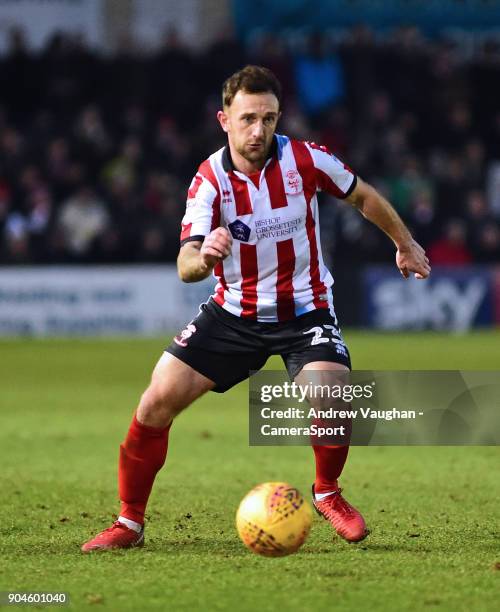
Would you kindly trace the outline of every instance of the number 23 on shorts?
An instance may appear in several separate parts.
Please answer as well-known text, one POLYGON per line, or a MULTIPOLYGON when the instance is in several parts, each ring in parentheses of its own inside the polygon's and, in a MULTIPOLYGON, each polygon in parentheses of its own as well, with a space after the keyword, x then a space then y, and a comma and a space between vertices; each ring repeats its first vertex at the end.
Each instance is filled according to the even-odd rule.
POLYGON ((303 332, 303 334, 312 334, 314 335, 311 341, 311 346, 313 346, 324 343, 332 342, 336 344, 344 344, 343 340, 338 330, 332 325, 326 324, 322 326, 315 326, 306 331, 303 332), (327 336, 329 331, 332 337, 324 337, 324 333, 327 336))

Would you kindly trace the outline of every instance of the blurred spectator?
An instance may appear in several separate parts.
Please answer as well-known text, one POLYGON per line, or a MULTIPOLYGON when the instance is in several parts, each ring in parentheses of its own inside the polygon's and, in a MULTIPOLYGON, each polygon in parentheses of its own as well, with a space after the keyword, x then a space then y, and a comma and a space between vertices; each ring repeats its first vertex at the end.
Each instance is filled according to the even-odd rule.
POLYGON ((226 24, 214 41, 203 54, 201 61, 201 70, 199 76, 203 86, 203 90, 210 95, 214 95, 220 98, 223 81, 244 65, 249 62, 250 57, 246 52, 241 42, 236 38, 234 30, 231 24, 226 24))
POLYGON ((472 129, 472 119, 470 109, 464 102, 455 102, 451 108, 448 108, 444 115, 443 119, 436 134, 436 144, 440 145, 451 153, 460 149, 473 136, 472 129))
POLYGON ((410 228, 416 240, 425 248, 435 241, 440 232, 439 226, 436 222, 436 209, 432 198, 430 192, 425 189, 414 194, 411 204, 409 219, 410 228))
POLYGON ((170 116, 182 126, 189 126, 190 122, 196 121, 199 113, 199 106, 197 97, 198 91, 198 72, 195 59, 175 28, 169 28, 165 33, 162 47, 152 62, 150 82, 150 105, 154 112, 165 114, 170 116))
POLYGON ((10 191, 8 183, 4 179, 0 178, 0 232, 2 230, 10 208, 10 191))
POLYGON ((500 160, 500 110, 497 109, 493 115, 487 115, 483 118, 485 125, 483 136, 486 146, 488 156, 493 159, 500 160))
POLYGON ((138 259, 145 262, 152 261, 157 261, 165 256, 165 235, 159 227, 149 226, 142 232, 138 259))
POLYGON ((466 205, 464 217, 472 231, 493 220, 493 217, 488 207, 484 192, 480 190, 471 190, 466 195, 466 205))
POLYGON ((457 156, 449 157, 445 158, 443 171, 437 182, 437 200, 439 208, 440 221, 450 217, 461 213, 464 209, 464 197, 468 187, 465 163, 461 157, 457 156))
POLYGON ((374 90, 378 87, 380 75, 377 64, 378 58, 377 49, 374 34, 367 26, 358 25, 349 32, 339 50, 343 65, 349 102, 349 107, 354 115, 359 116, 366 115, 369 98, 366 94, 374 90))
POLYGON ((485 147, 479 139, 472 139, 465 142, 464 153, 464 161, 466 169, 467 181, 468 185, 472 188, 479 189, 483 187, 485 183, 485 147))
POLYGON ((451 219, 446 224, 444 230, 444 236, 431 244, 428 250, 428 255, 432 265, 459 265, 470 264, 472 261, 472 255, 467 245, 465 224, 459 219, 451 219))
POLYGON ((429 101, 424 93, 432 90, 429 84, 430 78, 430 68, 433 63, 428 61, 432 48, 415 26, 403 26, 394 30, 384 42, 383 40, 377 52, 377 67, 379 87, 388 92, 395 107, 411 111, 421 115, 426 112, 429 101))
POLYGON ((500 225, 491 221, 482 226, 478 233, 476 247, 476 261, 482 263, 500 263, 500 225))
POLYGON ((29 243, 28 226, 26 218, 18 212, 15 211, 7 216, 4 233, 5 243, 5 259, 10 263, 23 263, 29 261, 30 255, 29 243))
POLYGON ((286 113, 282 118, 279 127, 279 131, 287 134, 292 138, 303 140, 314 140, 307 117, 301 110, 297 104, 289 104, 286 113))
POLYGON ((317 140, 341 157, 346 158, 349 147, 350 139, 351 135, 350 131, 351 127, 351 117, 346 107, 342 105, 336 105, 325 113, 320 129, 320 134, 317 140))
POLYGON ((109 215, 102 201, 98 199, 90 187, 84 185, 78 192, 63 203, 57 220, 58 228, 62 232, 64 248, 67 255, 75 260, 84 259, 91 255, 92 248, 99 237, 103 235, 109 223, 109 215))
POLYGON ((342 99, 345 94, 345 85, 342 66, 336 55, 327 52, 323 36, 317 32, 310 35, 306 52, 295 59, 295 66, 296 88, 300 103, 304 111, 310 116, 317 117, 319 113, 342 99))
MULTIPOLYGON (((373 32, 361 24, 335 40, 317 32, 310 35, 301 54, 300 39, 268 33, 253 38, 247 49, 228 26, 203 52, 195 51, 172 27, 166 31, 160 48, 149 55, 137 49, 133 41, 123 38, 114 54, 104 55, 89 48, 81 36, 58 32, 41 52, 33 52, 22 31, 12 30, 7 51, 0 59, 0 263, 174 261, 178 251, 178 234, 188 185, 200 162, 226 142, 216 120, 222 81, 248 62, 267 64, 283 82, 284 112, 278 131, 326 145, 359 174, 383 192, 392 202, 424 246, 431 247, 433 263, 498 262, 500 203, 500 90, 494 87, 500 73, 500 46, 491 37, 465 55, 458 44, 447 39, 426 40, 415 27, 401 27, 389 33, 373 32)), ((370 261, 393 261, 393 245, 355 211, 324 196, 321 213, 329 238, 327 259, 352 265, 370 261)))
POLYGON ((402 162, 400 171, 395 173, 389 179, 388 183, 390 190, 390 199, 394 204, 400 214, 408 216, 410 205, 415 198, 419 194, 425 193, 432 197, 432 185, 427 177, 425 177, 421 171, 419 160, 414 156, 406 156, 402 162))
POLYGON ((139 164, 142 154, 142 150, 141 145, 137 138, 131 136, 126 139, 122 145, 119 154, 110 161, 103 169, 103 176, 105 183, 111 192, 115 192, 124 189, 129 190, 133 189, 138 179, 139 164))
POLYGON ((45 236, 49 228, 49 224, 52 217, 52 197, 46 185, 40 184, 30 192, 26 205, 27 213, 27 226, 30 236, 30 244, 32 252, 32 256, 39 261, 45 261, 47 256, 46 249, 47 248, 45 236))
POLYGON ((500 226, 496 221, 488 207, 484 192, 477 190, 472 190, 467 195, 465 216, 469 229, 469 241, 470 247, 474 255, 474 259, 479 262, 493 263, 499 261, 498 251, 500 234, 500 226))
MULTIPOLYGON (((282 92, 283 106, 288 111, 289 104, 293 102, 296 95, 294 79, 292 59, 282 38, 276 36, 270 33, 264 33, 255 40, 250 49, 250 61, 254 64, 266 66, 276 75, 282 86, 282 92)), ((226 69, 225 75, 230 74, 226 69)), ((240 66, 245 62, 242 59, 240 66)))
POLYGON ((80 149, 80 153, 91 165, 95 158, 99 161, 109 152, 111 145, 110 138, 104 125, 100 110, 95 105, 85 107, 78 119, 76 127, 76 132, 77 142, 80 149))

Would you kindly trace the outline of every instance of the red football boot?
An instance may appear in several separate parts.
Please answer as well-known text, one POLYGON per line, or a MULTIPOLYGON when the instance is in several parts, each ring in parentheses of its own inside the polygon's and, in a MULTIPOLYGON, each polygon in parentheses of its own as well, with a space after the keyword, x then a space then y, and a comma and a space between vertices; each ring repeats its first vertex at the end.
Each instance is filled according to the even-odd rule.
POLYGON ((336 491, 319 501, 315 499, 314 484, 312 490, 313 504, 318 514, 330 522, 339 536, 350 542, 357 542, 363 540, 369 533, 361 513, 344 499, 341 494, 342 489, 338 488, 336 491))
POLYGON ((87 553, 97 551, 126 548, 141 547, 144 545, 144 526, 139 533, 116 520, 111 527, 106 529, 100 533, 81 547, 82 552, 87 553))

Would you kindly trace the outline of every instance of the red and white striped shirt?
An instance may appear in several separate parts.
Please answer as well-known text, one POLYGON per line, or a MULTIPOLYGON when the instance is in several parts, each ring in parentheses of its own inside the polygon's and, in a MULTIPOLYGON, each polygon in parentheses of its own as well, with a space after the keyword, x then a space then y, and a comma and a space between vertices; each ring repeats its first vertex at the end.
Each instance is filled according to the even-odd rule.
POLYGON ((317 191, 325 191, 338 198, 346 198, 356 186, 356 175, 324 147, 312 143, 293 140, 276 134, 273 151, 256 181, 233 168, 228 147, 221 148, 202 163, 189 188, 185 215, 182 221, 181 245, 190 240, 203 240, 212 230, 220 226, 227 228, 233 236, 232 252, 225 260, 214 267, 214 275, 217 280, 213 300, 234 315, 263 322, 285 321, 317 308, 333 308, 331 293, 333 278, 324 263, 320 245, 317 191))

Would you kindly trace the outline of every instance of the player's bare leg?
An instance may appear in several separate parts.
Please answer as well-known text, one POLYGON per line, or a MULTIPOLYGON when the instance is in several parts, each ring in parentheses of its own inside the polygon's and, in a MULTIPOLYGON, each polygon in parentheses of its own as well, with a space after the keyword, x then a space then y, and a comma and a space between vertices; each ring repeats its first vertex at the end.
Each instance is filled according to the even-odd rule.
MULTIPOLYGON (((364 539, 368 533, 365 522, 360 512, 345 500, 338 485, 338 480, 346 461, 349 448, 348 444, 342 445, 313 445, 316 464, 316 480, 312 487, 313 499, 313 504, 317 512, 331 523, 337 533, 347 541, 354 542, 364 539)), ((308 383, 331 386, 336 381, 343 381, 343 372, 349 373, 349 369, 344 365, 332 362, 318 361, 306 364, 294 380, 299 384, 304 385, 308 383), (336 372, 341 377, 335 377, 336 372)), ((322 399, 314 396, 308 399, 313 407, 320 408, 327 408, 331 406, 322 405, 322 399)), ((327 404, 331 404, 331 400, 327 399, 327 404)))
POLYGON ((120 447, 119 472, 119 489, 121 508, 119 519, 110 527, 82 546, 82 551, 86 552, 142 546, 144 542, 144 513, 156 474, 164 464, 167 452, 169 431, 174 417, 199 397, 215 386, 213 382, 171 354, 164 353, 155 367, 150 384, 142 396, 125 441, 120 447))
POLYGON ((206 392, 214 388, 215 383, 195 370, 171 354, 165 351, 153 370, 151 383, 142 395, 137 411, 137 417, 140 422, 150 427, 167 427, 175 417, 185 408, 206 392))

